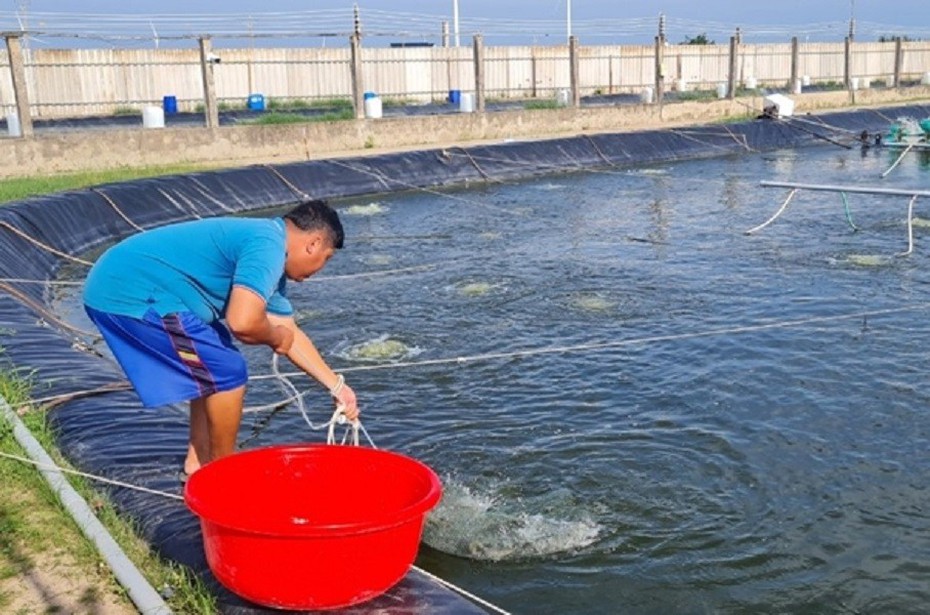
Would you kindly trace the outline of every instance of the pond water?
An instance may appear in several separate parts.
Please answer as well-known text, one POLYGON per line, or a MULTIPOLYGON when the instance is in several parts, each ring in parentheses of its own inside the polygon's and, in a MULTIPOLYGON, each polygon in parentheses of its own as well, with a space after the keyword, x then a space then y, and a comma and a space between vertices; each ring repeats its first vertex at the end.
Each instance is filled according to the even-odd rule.
MULTIPOLYGON (((376 445, 419 458, 440 473, 447 491, 429 521, 418 565, 515 613, 726 613, 924 612, 930 597, 930 509, 926 372, 930 334, 927 318, 930 245, 923 242, 924 219, 917 217, 915 253, 896 258, 907 246, 907 198, 848 195, 849 218, 840 194, 801 192, 777 221, 753 236, 743 232, 767 220, 785 199, 787 190, 758 187, 759 179, 908 188, 930 186, 926 160, 912 154, 882 180, 898 152, 848 150, 826 146, 631 169, 568 174, 457 191, 403 193, 336 202, 347 230, 347 245, 317 278, 290 289, 302 326, 360 396, 364 423, 376 445)), ((246 414, 240 439, 249 447, 298 440, 323 441, 292 408, 246 414)), ((248 348, 254 380, 246 404, 258 407, 282 399, 265 348, 248 348)), ((296 377, 313 419, 323 423, 331 413, 328 397, 305 378, 296 377)), ((76 324, 88 328, 72 295, 58 305, 76 324)))

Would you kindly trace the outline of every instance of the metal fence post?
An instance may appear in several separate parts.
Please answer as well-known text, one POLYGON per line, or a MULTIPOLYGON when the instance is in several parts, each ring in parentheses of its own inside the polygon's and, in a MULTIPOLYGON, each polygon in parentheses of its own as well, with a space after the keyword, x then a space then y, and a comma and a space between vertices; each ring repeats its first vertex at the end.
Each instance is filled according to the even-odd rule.
POLYGON ((350 38, 351 56, 351 67, 350 67, 352 87, 352 97, 355 115, 356 120, 365 118, 364 105, 364 88, 362 72, 361 43, 361 37, 357 34, 352 34, 350 38))
POLYGON ((475 34, 473 43, 474 55, 475 89, 475 108, 477 112, 483 113, 485 110, 485 81, 483 36, 480 34, 475 34))
POLYGON ((728 97, 731 101, 736 98, 738 57, 738 46, 739 36, 731 36, 729 43, 729 61, 728 82, 727 87, 728 97))
POLYGON ((30 113, 29 103, 21 41, 21 34, 9 32, 6 36, 6 43, 9 59, 18 119, 20 126, 20 137, 32 137, 34 133, 32 119, 30 113))
POLYGON ((218 61, 212 51, 212 42, 210 37, 199 37, 200 60, 203 80, 206 126, 211 129, 216 129, 219 125, 219 115, 215 89, 214 64, 218 61))
POLYGON ((790 92, 795 92, 798 84, 800 70, 799 63, 799 42, 797 36, 791 38, 791 58, 790 81, 788 85, 790 92))
POLYGON ((851 39, 847 36, 844 40, 844 82, 846 89, 851 89, 851 39))
POLYGON ((894 74, 893 81, 893 88, 899 88, 903 85, 901 79, 903 64, 903 40, 900 36, 895 38, 894 74))
POLYGON ((656 103, 662 105, 664 94, 664 55, 665 39, 663 35, 655 37, 655 85, 656 103))
POLYGON ((570 84, 572 99, 572 106, 579 109, 581 102, 581 96, 579 82, 579 73, 580 67, 579 63, 578 42, 577 36, 573 35, 569 37, 570 84))

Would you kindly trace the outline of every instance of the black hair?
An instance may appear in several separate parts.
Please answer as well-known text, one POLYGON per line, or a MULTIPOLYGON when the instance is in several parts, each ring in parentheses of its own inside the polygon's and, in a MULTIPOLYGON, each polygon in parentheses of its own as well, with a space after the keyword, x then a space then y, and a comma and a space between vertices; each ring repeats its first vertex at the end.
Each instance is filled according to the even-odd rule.
POLYGON ((285 220, 289 220, 302 231, 323 230, 327 232, 334 248, 341 249, 344 243, 344 231, 337 213, 323 200, 308 200, 302 202, 283 216, 285 220))

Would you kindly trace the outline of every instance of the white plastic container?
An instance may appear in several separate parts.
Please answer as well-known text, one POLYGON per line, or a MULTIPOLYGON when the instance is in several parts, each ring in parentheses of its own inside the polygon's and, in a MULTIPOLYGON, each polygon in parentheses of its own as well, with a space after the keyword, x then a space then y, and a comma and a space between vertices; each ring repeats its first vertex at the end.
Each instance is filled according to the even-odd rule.
POLYGON ((562 107, 568 107, 570 103, 571 93, 569 89, 559 89, 556 93, 556 102, 557 106, 562 107))
POLYGON ((854 91, 858 90, 859 88, 859 78, 857 77, 851 77, 850 80, 850 89, 854 91))
POLYGON ((803 75, 801 78, 802 86, 805 87, 809 87, 811 84, 811 79, 809 75, 803 75))
POLYGON ((21 127, 17 113, 11 113, 6 116, 7 128, 8 135, 11 137, 22 137, 22 132, 21 127))
POLYGON ((758 84, 755 77, 750 76, 745 79, 745 87, 748 89, 753 90, 757 89, 758 84))
POLYGON ((165 128, 164 111, 161 106, 147 106, 142 109, 143 123, 143 128, 165 128))
POLYGON ((383 103, 379 96, 372 96, 364 99, 364 113, 366 118, 371 119, 378 119, 383 117, 383 103))
POLYGON ((922 85, 930 85, 930 72, 925 72, 922 77, 921 82, 922 85))
POLYGON ((728 87, 726 83, 719 83, 716 87, 716 93, 718 99, 723 99, 727 97, 727 93, 728 87))
POLYGON ((640 99, 642 103, 647 104, 652 104, 654 100, 654 89, 651 87, 645 87, 640 94, 640 99))
POLYGON ((459 111, 465 113, 470 113, 474 112, 475 108, 474 93, 463 92, 460 98, 460 102, 459 111))
POLYGON ((689 83, 687 79, 682 78, 676 81, 676 88, 678 92, 684 92, 688 91, 689 83))
POLYGON ((860 78, 860 80, 859 87, 864 90, 866 89, 870 89, 871 87, 871 79, 869 78, 860 78))
POLYGON ((803 83, 801 79, 796 79, 793 85, 792 92, 794 94, 800 94, 802 93, 803 83))

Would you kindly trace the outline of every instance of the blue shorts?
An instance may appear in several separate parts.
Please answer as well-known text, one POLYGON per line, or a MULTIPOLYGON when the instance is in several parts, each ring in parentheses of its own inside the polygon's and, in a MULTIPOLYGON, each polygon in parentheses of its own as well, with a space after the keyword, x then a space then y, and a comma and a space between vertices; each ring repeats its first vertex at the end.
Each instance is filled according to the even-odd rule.
POLYGON ((236 348, 227 329, 218 321, 208 324, 190 312, 173 313, 162 317, 150 309, 142 319, 103 312, 85 306, 86 312, 101 332, 107 344, 136 390, 145 407, 155 407, 200 398, 218 392, 232 390, 246 384, 248 377, 245 359, 236 348))

